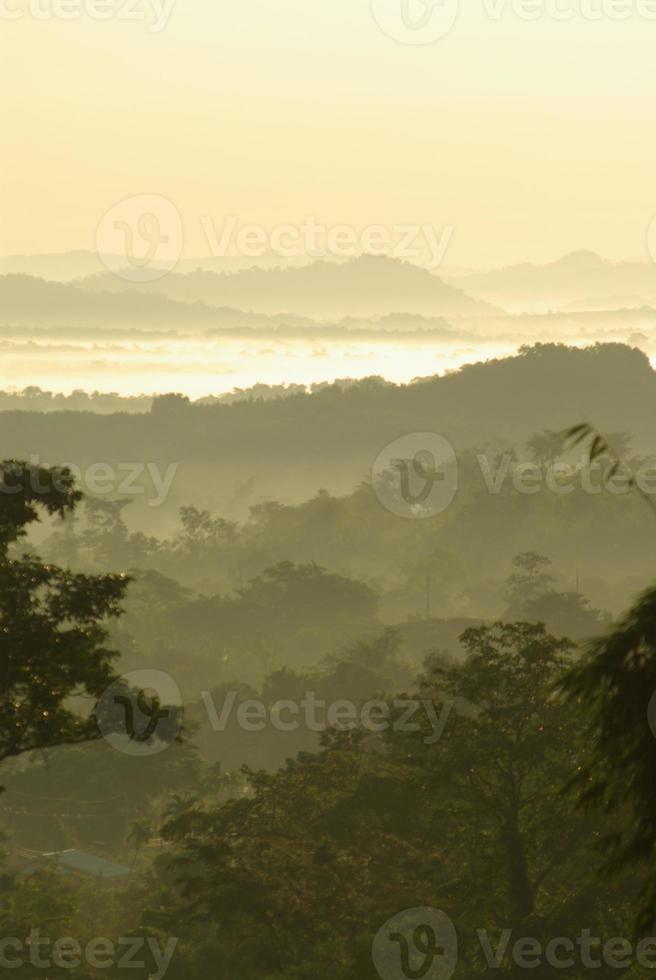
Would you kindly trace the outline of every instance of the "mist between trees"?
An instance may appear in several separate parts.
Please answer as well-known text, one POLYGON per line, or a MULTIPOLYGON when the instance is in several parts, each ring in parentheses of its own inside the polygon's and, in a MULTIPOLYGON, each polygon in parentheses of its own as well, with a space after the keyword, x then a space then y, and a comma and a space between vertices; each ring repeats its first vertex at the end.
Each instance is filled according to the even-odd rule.
MULTIPOLYGON (((187 454, 154 527, 144 525, 145 508, 125 494, 79 495, 73 474, 31 462, 4 464, 18 492, 0 495, 3 647, 7 670, 0 816, 7 835, 2 935, 27 936, 36 916, 43 935, 75 936, 82 949, 96 935, 149 937, 162 950, 171 936, 179 937, 165 975, 175 980, 238 968, 251 979, 307 975, 375 978, 374 936, 401 909, 443 909, 460 936, 455 977, 483 977, 490 966, 477 935, 531 937, 532 949, 546 950, 555 936, 630 936, 633 950, 651 934, 651 873, 640 856, 651 847, 651 821, 625 822, 625 811, 650 814, 649 775, 656 751, 651 658, 634 655, 651 644, 654 593, 634 598, 651 576, 651 518, 635 490, 613 494, 606 478, 617 452, 633 474, 652 468, 644 429, 609 428, 607 449, 568 448, 558 424, 533 428, 514 445, 454 444, 459 486, 449 507, 422 520, 399 518, 384 505, 369 468, 382 447, 376 429, 350 427, 340 479, 363 463, 362 478, 343 491, 322 489, 298 500, 256 499, 268 480, 285 471, 291 487, 302 468, 295 445, 280 462, 276 449, 239 455, 225 428, 259 425, 268 413, 318 414, 296 441, 301 447, 333 411, 364 419, 364 407, 433 396, 440 386, 398 388, 375 382, 226 406, 200 406, 171 395, 140 416, 65 415, 102 443, 143 424, 198 451, 213 424, 227 451, 203 463, 213 482, 187 454), (552 490, 565 474, 574 478, 567 494, 552 490), (545 480, 524 493, 528 472, 545 480), (634 766, 630 793, 622 773, 634 766)), ((601 348, 594 352, 528 351, 513 361, 472 370, 475 380, 509 370, 539 372, 542 357, 589 365, 627 354, 601 348)), ((50 427, 52 460, 62 416, 36 413, 18 419, 22 427, 50 427)), ((428 935, 399 927, 412 963, 428 935)), ((639 977, 641 960, 633 958, 626 975, 639 977)), ((82 962, 66 974, 88 978, 82 962)), ((442 385, 467 383, 467 370, 442 385)), ((332 474, 332 447, 322 473, 332 474)), ((514 956, 503 967, 525 969, 514 956)))

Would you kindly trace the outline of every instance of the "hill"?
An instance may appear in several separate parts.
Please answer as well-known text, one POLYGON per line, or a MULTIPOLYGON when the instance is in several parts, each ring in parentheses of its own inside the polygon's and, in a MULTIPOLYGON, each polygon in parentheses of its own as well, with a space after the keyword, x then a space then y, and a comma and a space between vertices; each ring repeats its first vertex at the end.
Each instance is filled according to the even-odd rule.
POLYGON ((587 299, 589 309, 594 309, 603 301, 618 304, 618 297, 626 298, 624 305, 643 305, 656 302, 656 268, 652 262, 635 262, 613 263, 590 251, 577 251, 554 262, 543 265, 523 264, 450 278, 453 284, 482 300, 503 305, 510 309, 519 307, 535 309, 539 306, 559 306, 575 303, 579 309, 583 308, 583 301, 587 299))
MULTIPOLYGON (((233 328, 237 327, 275 329, 281 320, 234 309, 209 306, 201 302, 180 302, 161 295, 144 293, 134 290, 114 292, 101 292, 84 289, 78 284, 53 282, 21 274, 0 276, 0 324, 15 326, 59 326, 159 328, 233 328)), ((312 326, 312 322, 290 315, 285 318, 285 323, 299 327, 312 326)))
POLYGON ((306 317, 338 319, 346 317, 380 317, 392 313, 416 314, 427 317, 481 317, 498 315, 502 312, 487 303, 478 301, 424 269, 399 260, 382 257, 364 256, 346 262, 318 261, 302 268, 272 269, 250 269, 230 274, 201 271, 186 274, 174 273, 154 282, 136 286, 109 274, 85 280, 80 284, 86 289, 102 290, 127 290, 160 294, 173 300, 188 302, 198 301, 215 306, 235 306, 241 309, 268 314, 293 312, 306 317))
MULTIPOLYGON (((75 250, 66 252, 31 255, 17 254, 0 257, 0 275, 21 274, 58 282, 68 282, 92 276, 106 274, 108 267, 114 269, 122 263, 122 257, 114 255, 106 255, 107 266, 99 254, 91 250, 75 250)), ((285 259, 273 253, 268 253, 258 258, 244 258, 223 256, 192 259, 182 259, 177 266, 178 271, 187 272, 202 269, 219 272, 232 272, 255 266, 262 267, 277 267, 304 264, 309 260, 295 260, 285 259)))
POLYGON ((620 344, 605 344, 583 349, 544 344, 524 349, 518 356, 473 364, 447 375, 400 386, 374 378, 344 386, 330 384, 311 393, 298 393, 270 400, 250 400, 229 404, 193 404, 180 397, 155 399, 151 412, 142 415, 12 411, 0 412, 0 436, 6 457, 38 454, 43 461, 74 462, 83 467, 98 461, 111 464, 147 459, 163 467, 178 463, 178 477, 167 505, 172 512, 182 503, 192 503, 243 515, 251 504, 275 498, 292 502, 303 500, 322 487, 332 492, 348 492, 370 474, 372 464, 385 444, 407 433, 433 431, 445 436, 457 450, 524 444, 532 435, 545 429, 559 430, 587 418, 605 431, 631 431, 637 448, 650 451, 656 444, 656 374, 643 352, 620 344))

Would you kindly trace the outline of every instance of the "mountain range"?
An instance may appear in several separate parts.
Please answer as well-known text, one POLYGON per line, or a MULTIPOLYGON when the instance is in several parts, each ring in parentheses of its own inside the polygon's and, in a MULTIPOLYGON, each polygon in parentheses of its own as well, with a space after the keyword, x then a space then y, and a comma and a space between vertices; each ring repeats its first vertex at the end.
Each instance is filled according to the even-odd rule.
POLYGON ((259 317, 300 326, 314 322, 341 322, 355 326, 394 318, 405 321, 401 329, 424 329, 423 320, 468 318, 483 321, 518 313, 635 311, 656 306, 656 265, 650 262, 610 262, 591 251, 577 251, 544 266, 526 263, 487 271, 438 275, 416 265, 391 258, 368 256, 343 261, 319 260, 303 264, 272 265, 270 256, 244 268, 228 264, 234 260, 214 259, 182 262, 177 270, 149 283, 138 284, 106 270, 98 256, 88 252, 0 259, 0 321, 61 323, 68 318, 102 324, 135 316, 141 322, 196 325, 271 326, 273 322, 259 317), (102 305, 90 299, 91 294, 103 294, 102 305))
POLYGON ((402 334, 406 336, 430 333, 446 340, 468 339, 470 334, 452 327, 444 317, 428 318, 413 314, 390 314, 372 319, 348 317, 332 322, 321 322, 291 313, 275 315, 251 312, 227 306, 213 306, 203 302, 174 300, 160 294, 135 290, 98 292, 85 287, 89 281, 67 283, 48 281, 28 275, 0 275, 0 333, 4 334, 33 329, 69 336, 110 334, 123 337, 143 331, 159 333, 169 331, 216 333, 241 331, 245 334, 334 335, 402 334))
MULTIPOLYGON (((53 281, 67 282, 95 275, 106 273, 108 268, 118 268, 124 260, 121 256, 109 254, 102 256, 91 250, 76 250, 62 253, 48 253, 33 255, 18 254, 0 257, 0 275, 15 274, 31 275, 53 281)), ((294 264, 305 264, 310 259, 300 259, 295 263, 291 260, 282 258, 274 253, 268 253, 258 258, 244 258, 223 256, 181 260, 177 267, 180 272, 194 271, 200 267, 210 271, 223 272, 233 272, 254 266, 268 268, 294 264)))
POLYGON ((501 311, 488 303, 473 299, 459 288, 449 284, 427 270, 403 261, 384 257, 364 256, 341 262, 321 260, 300 268, 266 269, 253 268, 230 274, 201 270, 190 273, 172 273, 151 283, 136 285, 110 273, 82 280, 79 284, 86 289, 105 291, 128 290, 159 294, 177 301, 199 301, 216 306, 229 306, 260 313, 295 313, 312 318, 374 317, 399 312, 426 316, 475 317, 498 315, 501 311))
POLYGON ((522 308, 527 309, 545 305, 554 307, 575 304, 576 309, 604 309, 652 305, 656 300, 656 264, 652 262, 609 262, 590 250, 571 253, 552 263, 536 265, 526 263, 488 271, 449 277, 449 281, 478 299, 498 304, 508 309, 522 308))

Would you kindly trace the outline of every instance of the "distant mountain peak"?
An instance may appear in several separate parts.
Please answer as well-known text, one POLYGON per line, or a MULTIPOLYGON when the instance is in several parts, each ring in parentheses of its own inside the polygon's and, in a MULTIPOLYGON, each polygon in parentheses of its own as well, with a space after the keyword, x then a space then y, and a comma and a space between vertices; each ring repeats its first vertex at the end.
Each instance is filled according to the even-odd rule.
POLYGON ((558 267, 579 268, 588 270, 592 268, 604 267, 609 263, 593 250, 581 249, 568 253, 551 265, 558 267))

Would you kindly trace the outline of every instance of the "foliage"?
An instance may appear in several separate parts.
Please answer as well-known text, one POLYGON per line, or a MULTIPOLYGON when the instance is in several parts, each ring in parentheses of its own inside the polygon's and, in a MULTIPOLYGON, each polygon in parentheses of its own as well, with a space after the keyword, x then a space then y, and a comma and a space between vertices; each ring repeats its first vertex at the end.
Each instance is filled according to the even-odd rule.
POLYGON ((30 554, 17 555, 9 549, 25 536, 28 526, 38 519, 39 511, 60 517, 73 510, 80 497, 67 470, 47 470, 10 460, 2 466, 4 477, 0 503, 0 711, 0 760, 61 743, 84 741, 97 735, 93 719, 84 718, 71 710, 71 697, 99 698, 113 677, 112 664, 118 654, 105 646, 107 636, 106 619, 118 616, 128 581, 125 575, 84 575, 44 563, 30 554))
POLYGON ((652 869, 656 848, 656 589, 644 593, 621 621, 605 636, 591 644, 580 661, 571 668, 562 683, 562 688, 586 722, 588 752, 571 783, 583 806, 599 810, 615 818, 614 829, 604 837, 602 848, 604 869, 612 877, 635 870, 642 875, 643 884, 636 910, 636 931, 644 934, 655 924, 656 878, 652 869))

